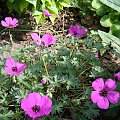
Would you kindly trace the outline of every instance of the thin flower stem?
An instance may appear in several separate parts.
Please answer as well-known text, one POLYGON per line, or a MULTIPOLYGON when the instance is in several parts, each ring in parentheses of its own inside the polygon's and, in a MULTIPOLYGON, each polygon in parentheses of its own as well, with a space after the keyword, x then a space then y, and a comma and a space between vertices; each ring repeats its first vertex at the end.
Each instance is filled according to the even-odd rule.
POLYGON ((12 34, 10 33, 10 29, 9 31, 9 35, 12 46, 13 44, 12 34))
POLYGON ((46 73, 48 76, 49 78, 49 74, 48 71, 47 66, 43 57, 41 52, 41 48, 40 46, 40 50, 39 54, 40 60, 44 61, 43 62, 46 73))
POLYGON ((47 66, 43 57, 42 58, 42 59, 45 69, 47 75, 49 76, 49 75, 48 71, 47 66))
POLYGON ((13 82, 16 83, 16 79, 14 74, 13 78, 13 82))

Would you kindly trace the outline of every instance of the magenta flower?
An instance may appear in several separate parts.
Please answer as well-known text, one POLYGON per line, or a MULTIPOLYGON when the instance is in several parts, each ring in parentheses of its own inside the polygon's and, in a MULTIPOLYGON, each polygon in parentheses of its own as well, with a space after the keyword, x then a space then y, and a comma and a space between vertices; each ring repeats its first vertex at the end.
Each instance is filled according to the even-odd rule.
POLYGON ((7 28, 14 28, 18 26, 18 20, 16 18, 6 17, 4 22, 3 19, 1 22, 2 26, 6 27, 7 28))
POLYGON ((87 32, 88 31, 84 28, 80 28, 80 26, 78 25, 74 25, 76 26, 71 26, 69 29, 69 34, 73 35, 75 37, 80 37, 84 36, 87 32))
POLYGON ((36 33, 31 33, 31 36, 34 41, 38 46, 42 46, 43 45, 42 40, 38 34, 36 33))
POLYGON ((92 84, 92 86, 95 91, 92 91, 91 96, 91 101, 92 99, 93 103, 97 103, 98 107, 102 109, 108 109, 109 107, 109 101, 114 104, 118 103, 119 97, 120 97, 119 92, 114 91, 112 91, 116 89, 116 85, 115 81, 114 81, 111 79, 107 79, 107 82, 106 80, 105 85, 103 79, 101 78, 99 78, 95 80, 92 84))
POLYGON ((98 52, 95 54, 95 58, 98 59, 100 58, 100 56, 98 52))
POLYGON ((51 99, 47 96, 40 96, 38 93, 34 92, 32 93, 31 93, 26 97, 28 98, 23 98, 21 102, 21 107, 26 113, 27 114, 31 117, 34 118, 41 117, 47 115, 49 115, 52 109, 52 103, 51 99))
POLYGON ((46 79, 42 79, 41 81, 43 85, 46 84, 46 79))
POLYGON ((50 14, 48 10, 42 10, 45 16, 50 17, 48 16, 53 16, 53 14, 50 14))
POLYGON ((56 44, 56 39, 53 35, 49 34, 45 34, 42 36, 42 40, 45 45, 45 46, 54 44, 55 42, 56 44))
POLYGON ((31 36, 35 43, 39 46, 46 46, 54 44, 56 42, 56 38, 54 36, 50 34, 44 34, 41 39, 40 36, 39 37, 37 33, 32 33, 31 36))
POLYGON ((14 59, 12 58, 7 58, 5 65, 5 70, 9 75, 13 75, 17 76, 22 73, 22 71, 26 68, 26 64, 22 64, 18 62, 14 61, 14 59))
POLYGON ((114 78, 116 78, 120 83, 120 72, 119 72, 115 74, 114 73, 114 78))

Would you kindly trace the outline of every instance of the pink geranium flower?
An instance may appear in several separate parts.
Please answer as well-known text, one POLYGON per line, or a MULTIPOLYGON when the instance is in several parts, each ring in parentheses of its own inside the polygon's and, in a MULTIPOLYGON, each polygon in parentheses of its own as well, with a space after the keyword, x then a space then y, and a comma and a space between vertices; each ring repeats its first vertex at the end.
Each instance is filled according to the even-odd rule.
POLYGON ((14 28, 18 26, 18 20, 16 18, 6 17, 4 22, 3 19, 1 22, 2 26, 6 27, 7 28, 14 28))
POLYGON ((54 44, 56 42, 56 38, 54 36, 50 34, 44 34, 41 39, 40 36, 39 37, 37 33, 32 33, 31 36, 35 43, 39 46, 46 46, 54 44))
POLYGON ((43 85, 46 84, 46 79, 42 79, 41 81, 43 85))
POLYGON ((84 28, 80 28, 80 26, 78 25, 73 26, 73 24, 69 29, 69 34, 74 35, 72 36, 79 37, 84 36, 87 32, 88 31, 84 28))
POLYGON ((16 76, 22 73, 22 71, 26 68, 26 64, 22 64, 18 62, 14 61, 14 59, 12 58, 7 58, 5 65, 5 71, 10 75, 15 75, 16 76))
POLYGON ((115 74, 114 73, 114 78, 116 78, 120 83, 120 72, 119 72, 115 74))
POLYGON ((101 78, 99 78, 95 80, 92 84, 92 86, 95 91, 92 91, 91 96, 92 101, 95 103, 97 103, 98 107, 102 109, 108 109, 109 107, 109 102, 113 103, 114 104, 118 103, 119 97, 120 97, 119 92, 114 91, 112 91, 116 89, 116 85, 115 81, 114 81, 111 79, 107 79, 107 82, 106 80, 105 85, 103 79, 101 78))
POLYGON ((54 44, 55 42, 56 44, 56 39, 53 35, 49 34, 45 34, 42 36, 42 40, 45 45, 45 46, 54 44))
POLYGON ((38 34, 36 33, 31 33, 31 36, 34 41, 38 46, 42 46, 43 44, 42 40, 38 34))
POLYGON ((48 16, 53 16, 53 14, 50 14, 48 10, 42 10, 45 16, 50 17, 48 16))
POLYGON ((100 58, 100 54, 98 53, 99 52, 95 53, 95 58, 98 59, 100 58))
POLYGON ((31 117, 34 118, 40 117, 42 116, 49 115, 52 109, 52 103, 51 99, 47 96, 40 96, 38 93, 34 92, 32 93, 31 93, 26 97, 28 98, 23 98, 21 102, 21 107, 26 113, 27 114, 31 117))

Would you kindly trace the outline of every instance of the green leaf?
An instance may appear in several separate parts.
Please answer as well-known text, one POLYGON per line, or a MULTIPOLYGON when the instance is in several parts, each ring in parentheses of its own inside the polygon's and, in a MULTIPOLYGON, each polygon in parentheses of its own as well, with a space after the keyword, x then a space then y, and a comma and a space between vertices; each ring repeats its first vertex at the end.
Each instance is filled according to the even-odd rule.
POLYGON ((15 1, 13 0, 8 0, 8 1, 13 3, 15 1))
POLYGON ((114 47, 112 48, 118 52, 120 52, 120 39, 108 33, 98 30, 98 32, 102 40, 103 47, 104 46, 106 46, 111 44, 111 47, 114 47))
POLYGON ((49 7, 48 8, 48 9, 50 13, 58 15, 58 10, 55 6, 51 6, 49 7))
POLYGON ((61 5, 64 7, 70 7, 70 0, 60 0, 59 3, 61 5))
POLYGON ((7 1, 7 6, 9 10, 10 14, 13 10, 13 3, 9 1, 7 1))
POLYGON ((44 13, 36 10, 33 14, 33 15, 35 18, 37 24, 38 24, 42 23, 45 19, 46 17, 42 14, 44 13))
POLYGON ((104 15, 106 16, 103 16, 100 20, 101 25, 105 27, 110 27, 112 24, 108 15, 104 15))
POLYGON ((41 0, 42 4, 45 4, 46 0, 41 0))
POLYGON ((100 9, 99 8, 101 5, 100 0, 93 0, 92 3, 92 7, 96 9, 100 9))
POLYGON ((120 0, 100 0, 100 1, 113 9, 118 11, 119 13, 120 11, 120 0))
POLYGON ((20 6, 20 0, 16 1, 15 1, 13 5, 13 9, 19 13, 19 15, 21 15, 20 6))
POLYGON ((118 20, 120 16, 120 14, 116 11, 111 12, 109 13, 109 17, 112 23, 115 24, 112 22, 118 21, 118 20))
POLYGON ((0 120, 9 120, 7 117, 1 114, 0 115, 0 120))
POLYGON ((28 2, 24 0, 21 0, 20 3, 20 9, 21 13, 26 7, 27 9, 28 3, 28 2))
POLYGON ((33 4, 33 5, 36 9, 37 0, 25 0, 28 2, 32 4, 33 4))
POLYGON ((106 15, 104 14, 107 12, 104 7, 105 6, 101 6, 96 10, 96 14, 100 16, 106 15))
POLYGON ((119 38, 120 38, 120 22, 118 20, 116 23, 115 21, 115 25, 114 23, 110 28, 110 32, 115 36, 119 38))
POLYGON ((54 22, 57 16, 54 14, 54 15, 49 17, 53 25, 54 25, 54 22))

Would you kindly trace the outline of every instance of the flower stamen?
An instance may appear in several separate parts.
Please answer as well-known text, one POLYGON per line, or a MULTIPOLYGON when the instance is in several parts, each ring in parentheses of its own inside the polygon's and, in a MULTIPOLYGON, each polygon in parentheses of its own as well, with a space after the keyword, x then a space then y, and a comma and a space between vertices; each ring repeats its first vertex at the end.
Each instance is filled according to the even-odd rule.
POLYGON ((107 95, 107 91, 105 90, 101 90, 103 91, 100 91, 99 95, 100 93, 100 96, 106 97, 107 95))
POLYGON ((35 112, 39 112, 40 110, 40 106, 36 105, 32 107, 32 110, 35 112))
POLYGON ((12 71, 15 72, 17 72, 17 67, 12 67, 12 71))

